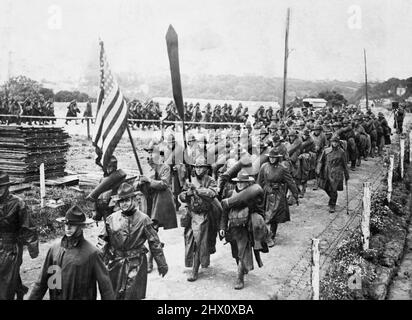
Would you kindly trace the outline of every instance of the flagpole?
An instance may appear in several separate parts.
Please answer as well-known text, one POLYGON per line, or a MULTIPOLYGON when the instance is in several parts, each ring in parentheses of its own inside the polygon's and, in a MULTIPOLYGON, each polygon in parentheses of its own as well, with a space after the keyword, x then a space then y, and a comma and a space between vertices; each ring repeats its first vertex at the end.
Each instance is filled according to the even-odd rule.
POLYGON ((364 61, 365 77, 365 93, 366 105, 366 109, 369 110, 368 95, 368 87, 367 72, 367 68, 366 55, 366 51, 364 48, 364 61))
POLYGON ((285 34, 285 42, 284 63, 284 70, 283 85, 282 106, 282 119, 285 119, 286 98, 287 82, 287 65, 289 52, 288 45, 289 30, 290 12, 290 8, 288 8, 287 11, 286 31, 285 34))
POLYGON ((131 143, 134 155, 136 161, 139 169, 140 175, 143 175, 143 171, 138 156, 135 145, 133 141, 132 135, 130 129, 128 120, 127 119, 127 123, 126 127, 128 134, 130 142, 131 143))

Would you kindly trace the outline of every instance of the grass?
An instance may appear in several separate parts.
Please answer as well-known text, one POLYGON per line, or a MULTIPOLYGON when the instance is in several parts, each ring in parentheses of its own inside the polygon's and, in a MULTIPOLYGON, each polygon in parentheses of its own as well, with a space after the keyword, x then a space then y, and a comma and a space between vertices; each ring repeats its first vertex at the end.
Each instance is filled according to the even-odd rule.
POLYGON ((57 187, 47 188, 46 197, 48 199, 53 199, 60 198, 64 203, 64 205, 58 208, 51 208, 47 207, 41 208, 40 203, 40 187, 33 186, 31 190, 25 191, 23 199, 25 199, 26 205, 34 223, 38 229, 40 241, 45 242, 47 241, 63 235, 63 229, 61 224, 56 221, 56 218, 63 217, 68 209, 75 204, 79 206, 88 217, 91 217, 94 207, 93 203, 84 200, 85 194, 66 188, 55 188, 57 187))

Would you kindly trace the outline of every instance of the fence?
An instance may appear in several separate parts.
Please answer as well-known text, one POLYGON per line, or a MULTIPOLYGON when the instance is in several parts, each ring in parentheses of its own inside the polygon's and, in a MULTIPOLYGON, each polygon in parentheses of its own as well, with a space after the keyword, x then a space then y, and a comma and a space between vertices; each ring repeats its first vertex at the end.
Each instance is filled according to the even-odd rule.
MULTIPOLYGON (((311 290, 311 298, 314 300, 320 300, 320 294, 319 290, 321 277, 321 269, 323 266, 327 267, 326 263, 333 255, 346 232, 354 221, 356 226, 361 226, 362 245, 364 251, 369 250, 370 224, 371 202, 372 194, 377 192, 379 187, 372 192, 371 188, 372 184, 369 180, 363 183, 363 195, 361 203, 355 210, 361 210, 361 218, 359 219, 358 215, 354 214, 349 218, 342 230, 324 253, 323 263, 320 263, 321 257, 319 247, 320 235, 316 238, 312 239, 311 248, 311 262, 306 268, 310 266, 311 272, 310 282, 311 290)), ((412 130, 409 128, 407 135, 400 135, 399 144, 399 151, 389 155, 389 164, 387 172, 387 194, 388 204, 391 200, 393 179, 393 172, 398 171, 400 180, 404 180, 404 163, 410 163, 412 159, 412 149, 411 145, 412 137, 412 130), (409 148, 409 153, 406 153, 407 148, 409 148)), ((357 229, 355 226, 350 234, 351 237, 357 229)))
MULTIPOLYGON (((12 118, 13 119, 17 119, 17 123, 21 123, 21 119, 40 119, 48 121, 57 120, 86 120, 87 128, 87 136, 89 140, 91 139, 90 130, 90 121, 97 119, 94 117, 66 117, 44 116, 36 116, 20 115, 0 114, 0 119, 4 117, 4 120, 12 118)), ((155 119, 150 120, 146 119, 128 119, 128 123, 147 123, 158 124, 161 130, 163 130, 165 125, 173 124, 174 125, 181 125, 182 121, 159 120, 155 119)), ((223 122, 201 122, 185 121, 186 126, 190 125, 219 126, 229 127, 238 126, 243 126, 245 123, 223 122)))

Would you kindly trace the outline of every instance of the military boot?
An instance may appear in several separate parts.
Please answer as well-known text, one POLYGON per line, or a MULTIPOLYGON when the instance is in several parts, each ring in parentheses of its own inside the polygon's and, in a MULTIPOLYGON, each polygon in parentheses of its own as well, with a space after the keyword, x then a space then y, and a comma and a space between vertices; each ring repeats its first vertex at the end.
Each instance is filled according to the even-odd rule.
POLYGON ((318 180, 316 177, 313 188, 314 191, 318 190, 318 180))
POLYGON ((243 289, 244 285, 244 277, 245 271, 243 265, 243 264, 240 260, 240 262, 238 265, 238 269, 237 280, 236 280, 234 288, 235 290, 239 290, 243 289))
POLYGON ((307 185, 306 181, 305 183, 302 184, 301 193, 300 191, 299 198, 303 198, 305 194, 307 185))
POLYGON ((198 277, 198 273, 200 265, 200 260, 195 257, 197 256, 195 256, 193 264, 192 272, 190 276, 187 279, 187 281, 192 282, 196 281, 198 277))

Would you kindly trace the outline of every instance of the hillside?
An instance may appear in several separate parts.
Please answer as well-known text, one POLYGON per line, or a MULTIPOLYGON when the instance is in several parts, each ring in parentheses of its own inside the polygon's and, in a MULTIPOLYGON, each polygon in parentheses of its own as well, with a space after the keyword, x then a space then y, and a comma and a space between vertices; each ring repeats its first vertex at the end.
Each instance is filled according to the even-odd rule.
MULTIPOLYGON (((192 76, 182 75, 182 84, 184 96, 188 98, 216 99, 225 100, 268 101, 280 101, 282 96, 283 84, 283 78, 269 78, 261 76, 245 76, 223 75, 214 76, 210 75, 206 75, 192 76)), ((169 76, 162 76, 140 77, 135 74, 122 74, 118 74, 119 84, 126 96, 131 97, 149 98, 158 96, 165 97, 172 97, 170 78, 169 76)), ((352 96, 362 84, 350 81, 310 81, 295 79, 288 79, 288 98, 291 100, 295 97, 317 96, 319 92, 327 90, 334 90, 341 93, 345 96, 352 96)), ((92 94, 96 91, 97 79, 88 78, 83 80, 82 87, 78 89, 92 94)))
MULTIPOLYGON (((403 101, 407 99, 412 96, 412 77, 405 79, 391 78, 384 82, 372 83, 368 83, 368 93, 369 99, 385 99, 385 98, 393 100, 403 101), (399 91, 400 88, 404 88, 404 90, 399 91), (400 93, 404 93, 400 95, 400 93)), ((358 101, 364 97, 365 87, 363 84, 356 92, 350 100, 354 101, 358 101)))

